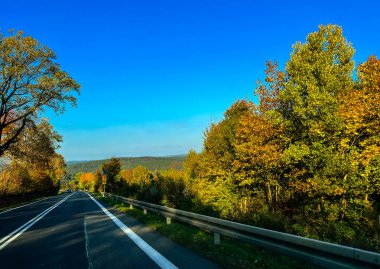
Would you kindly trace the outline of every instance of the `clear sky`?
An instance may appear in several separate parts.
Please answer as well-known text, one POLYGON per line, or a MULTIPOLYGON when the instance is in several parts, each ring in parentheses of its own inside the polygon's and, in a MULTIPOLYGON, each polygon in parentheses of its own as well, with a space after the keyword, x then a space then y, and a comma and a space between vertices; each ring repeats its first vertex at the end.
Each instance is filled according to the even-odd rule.
POLYGON ((116 156, 159 156, 185 154, 191 149, 201 150, 204 131, 210 123, 221 119, 225 110, 237 99, 248 98, 255 100, 253 93, 257 79, 263 79, 266 60, 277 60, 283 68, 296 41, 304 42, 307 34, 316 30, 319 24, 338 24, 343 27, 344 35, 356 48, 355 63, 364 62, 369 55, 374 54, 380 57, 380 5, 378 0, 344 1, 278 1, 168 0, 82 1, 78 0, 58 1, 6 0, 1 2, 0 28, 4 34, 10 28, 24 31, 55 51, 62 68, 81 84, 81 94, 78 98, 78 107, 74 109, 69 108, 65 114, 57 117, 47 112, 51 122, 64 139, 60 152, 68 161, 100 159, 116 156))

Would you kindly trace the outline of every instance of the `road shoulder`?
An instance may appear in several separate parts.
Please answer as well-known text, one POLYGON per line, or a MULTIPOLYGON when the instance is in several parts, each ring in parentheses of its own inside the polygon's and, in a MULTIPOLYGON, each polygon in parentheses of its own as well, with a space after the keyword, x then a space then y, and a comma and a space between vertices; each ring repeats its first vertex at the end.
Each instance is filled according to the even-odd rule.
POLYGON ((179 268, 184 269, 202 268, 209 269, 214 269, 221 268, 216 265, 210 261, 203 257, 187 249, 175 242, 148 227, 140 222, 136 219, 99 200, 98 200, 101 204, 134 232, 139 236, 146 242, 174 264, 179 268))

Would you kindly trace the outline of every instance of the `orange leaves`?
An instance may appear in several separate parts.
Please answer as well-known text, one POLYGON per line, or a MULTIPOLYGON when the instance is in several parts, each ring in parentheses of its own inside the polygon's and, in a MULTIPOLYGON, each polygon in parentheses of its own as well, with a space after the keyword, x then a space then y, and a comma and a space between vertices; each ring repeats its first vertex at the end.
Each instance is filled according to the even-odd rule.
POLYGON ((93 173, 89 172, 90 173, 83 173, 79 178, 80 183, 84 186, 88 185, 95 184, 95 175, 93 173))
POLYGON ((258 95, 260 104, 259 109, 261 113, 265 113, 271 110, 278 108, 279 103, 278 96, 280 90, 284 87, 285 79, 285 72, 279 71, 277 62, 273 62, 267 61, 267 68, 265 72, 266 74, 266 78, 265 80, 266 84, 258 83, 258 86, 255 91, 255 94, 258 95))
POLYGON ((256 162, 261 166, 272 166, 279 161, 281 153, 279 137, 281 133, 281 128, 273 124, 271 120, 265 116, 254 112, 248 114, 243 116, 240 121, 240 125, 237 131, 237 137, 235 145, 237 154, 239 157, 243 157, 251 159, 251 162, 256 162))
POLYGON ((122 169, 119 173, 120 178, 125 182, 128 183, 132 182, 133 174, 133 170, 131 169, 122 169))
POLYGON ((358 68, 358 76, 361 84, 364 90, 366 91, 370 90, 370 91, 379 93, 380 91, 380 60, 377 59, 376 56, 373 55, 368 58, 366 62, 359 65, 358 68))
POLYGON ((346 136, 345 141, 349 141, 349 147, 356 147, 359 151, 359 159, 363 166, 367 166, 373 158, 380 156, 380 85, 380 61, 374 56, 370 56, 367 61, 358 66, 358 89, 352 91, 347 93, 341 97, 341 101, 340 114, 345 124, 345 128, 344 132, 346 136))

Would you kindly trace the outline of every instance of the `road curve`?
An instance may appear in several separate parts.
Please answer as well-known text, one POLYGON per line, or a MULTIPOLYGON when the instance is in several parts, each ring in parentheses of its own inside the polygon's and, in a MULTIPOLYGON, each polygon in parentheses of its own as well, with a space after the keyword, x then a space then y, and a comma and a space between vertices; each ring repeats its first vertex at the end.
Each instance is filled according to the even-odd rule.
POLYGON ((102 208, 87 194, 83 192, 77 192, 70 194, 58 195, 23 207, 0 214, 0 268, 7 268, 133 268, 198 268, 213 269, 218 267, 207 260, 187 250, 143 225, 134 219, 111 208, 102 208), (141 245, 140 240, 154 251, 150 255, 141 245), (158 259, 161 263, 154 256, 162 257, 158 259), (120 224, 116 225, 119 220, 120 224))

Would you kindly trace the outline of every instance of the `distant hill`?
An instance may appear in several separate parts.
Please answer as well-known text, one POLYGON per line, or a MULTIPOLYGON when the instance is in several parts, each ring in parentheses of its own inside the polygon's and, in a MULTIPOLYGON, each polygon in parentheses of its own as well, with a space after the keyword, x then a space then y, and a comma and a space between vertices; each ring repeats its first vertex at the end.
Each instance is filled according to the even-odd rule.
MULTIPOLYGON (((141 165, 153 171, 156 170, 163 170, 173 168, 178 170, 182 170, 182 164, 186 157, 186 155, 175 155, 177 156, 157 157, 123 157, 119 158, 122 165, 122 169, 132 169, 139 165, 141 165)), ((67 172, 72 175, 73 175, 79 172, 95 172, 101 165, 103 163, 109 160, 79 161, 72 161, 67 163, 67 172)))

